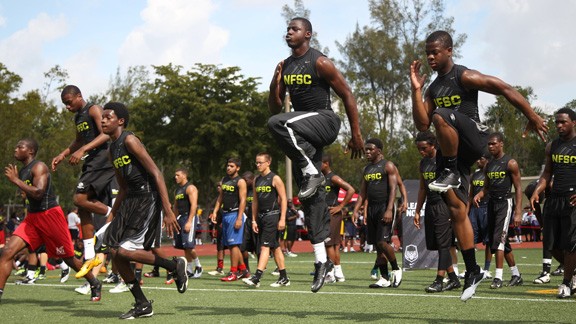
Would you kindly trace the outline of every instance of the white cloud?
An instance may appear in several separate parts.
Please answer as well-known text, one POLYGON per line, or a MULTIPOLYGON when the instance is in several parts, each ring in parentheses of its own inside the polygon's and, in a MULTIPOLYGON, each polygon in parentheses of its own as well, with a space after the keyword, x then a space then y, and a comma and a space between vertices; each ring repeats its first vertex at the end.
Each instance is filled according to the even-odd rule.
POLYGON ((7 38, 0 40, 0 61, 4 63, 10 71, 14 72, 21 76, 24 80, 22 88, 28 90, 41 88, 43 81, 43 73, 49 69, 48 64, 45 60, 43 50, 46 45, 56 39, 63 37, 68 32, 68 26, 63 15, 52 17, 44 13, 40 13, 34 18, 30 20, 25 28, 15 32, 7 38))
POLYGON ((220 58, 220 51, 228 42, 229 33, 224 28, 217 26, 210 22, 211 14, 218 8, 209 0, 198 0, 194 1, 182 0, 167 1, 159 0, 149 0, 147 6, 141 13, 143 24, 133 29, 126 38, 119 51, 119 57, 120 65, 124 67, 136 65, 155 65, 172 63, 178 65, 189 66, 194 62, 213 63, 218 63, 220 58))

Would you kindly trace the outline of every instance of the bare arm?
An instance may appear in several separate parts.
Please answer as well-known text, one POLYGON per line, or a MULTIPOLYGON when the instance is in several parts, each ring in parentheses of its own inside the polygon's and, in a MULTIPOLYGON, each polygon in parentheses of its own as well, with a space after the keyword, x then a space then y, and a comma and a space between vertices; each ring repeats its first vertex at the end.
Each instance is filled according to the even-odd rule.
POLYGON ((330 211, 331 215, 334 215, 338 213, 349 203, 353 196, 355 192, 355 189, 348 183, 340 177, 339 176, 336 176, 332 177, 332 182, 337 186, 345 190, 346 194, 343 200, 338 206, 330 207, 330 211))
POLYGON ((545 150, 545 165, 541 175, 540 176, 538 183, 530 199, 531 208, 534 210, 535 208, 534 203, 540 203, 539 198, 540 193, 544 191, 550 183, 552 176, 552 170, 551 147, 551 143, 548 143, 545 150))
POLYGON ((272 114, 277 114, 281 112, 283 107, 283 103, 285 98, 286 93, 286 89, 284 84, 282 81, 282 70, 284 62, 285 61, 281 61, 276 67, 273 77, 270 84, 270 90, 268 100, 268 105, 269 109, 272 114))
POLYGON ((432 113, 435 108, 435 106, 427 91, 423 97, 422 93, 426 78, 426 75, 420 75, 421 61, 414 61, 410 67, 410 71, 412 107, 412 114, 416 128, 420 131, 424 131, 429 129, 432 122, 432 113))
POLYGON ((426 198, 426 190, 424 178, 423 179, 422 173, 420 173, 420 177, 418 194, 416 207, 414 219, 414 224, 417 229, 420 229, 420 214, 426 198))
POLYGON ((318 72, 319 76, 323 78, 343 101, 347 116, 350 124, 352 137, 348 144, 348 149, 352 150, 351 158, 361 157, 364 153, 364 143, 360 131, 358 113, 356 101, 351 91, 342 74, 337 70, 332 61, 325 57, 320 57, 316 62, 316 69, 318 72))
POLYGON ((383 219, 384 223, 391 223, 393 220, 393 214, 398 180, 397 179, 398 173, 396 168, 392 162, 388 161, 385 166, 385 170, 388 176, 388 184, 389 192, 388 203, 386 211, 385 211, 383 219))
POLYGON ((511 159, 508 163, 508 169, 510 170, 512 183, 515 189, 515 199, 516 203, 513 220, 515 226, 520 226, 522 218, 522 196, 523 194, 521 182, 521 175, 519 167, 515 159, 511 159))
POLYGON ((241 178, 238 182, 239 193, 239 203, 238 214, 237 219, 235 225, 235 229, 240 229, 242 226, 242 220, 244 213, 246 205, 247 189, 247 184, 245 180, 241 178))
POLYGON ((278 198, 280 207, 280 217, 278 225, 278 230, 281 231, 285 229, 286 225, 287 202, 287 198, 286 191, 284 183, 280 177, 277 174, 273 179, 272 183, 276 190, 278 194, 278 198))
POLYGON ((5 175, 7 179, 18 187, 26 196, 35 200, 39 200, 43 197, 46 192, 48 184, 48 180, 49 172, 48 167, 43 162, 39 162, 34 165, 31 171, 33 177, 33 181, 30 185, 26 183, 20 179, 19 180, 18 171, 16 165, 10 164, 5 168, 5 175))
POLYGON ((196 186, 192 185, 189 185, 186 189, 186 194, 188 195, 190 206, 189 217, 184 229, 185 232, 189 233, 195 220, 197 211, 198 191, 196 186))

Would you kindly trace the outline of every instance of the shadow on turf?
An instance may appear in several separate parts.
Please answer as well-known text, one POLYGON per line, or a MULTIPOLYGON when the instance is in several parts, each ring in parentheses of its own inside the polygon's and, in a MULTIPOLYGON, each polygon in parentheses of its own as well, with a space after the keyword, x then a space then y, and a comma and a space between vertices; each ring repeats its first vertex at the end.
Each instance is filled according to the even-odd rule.
POLYGON ((88 300, 85 300, 86 304, 79 304, 77 300, 63 300, 61 299, 57 300, 35 299, 31 298, 21 299, 15 299, 3 298, 1 304, 11 304, 22 305, 22 309, 29 307, 37 307, 43 311, 41 312, 69 312, 71 317, 78 316, 76 317, 111 318, 117 318, 119 314, 112 313, 109 309, 103 309, 99 310, 93 307, 98 305, 98 303, 93 303, 88 300))
MULTIPOLYGON (((360 314, 356 313, 352 314, 346 311, 338 312, 334 311, 330 312, 322 311, 316 312, 312 311, 294 312, 288 312, 284 310, 258 309, 237 308, 229 307, 211 307, 192 306, 188 307, 178 307, 178 312, 186 312, 193 316, 209 316, 216 321, 234 319, 241 322, 244 319, 263 315, 268 316, 290 316, 297 320, 313 320, 319 317, 325 320, 357 322, 371 322, 376 321, 397 322, 405 320, 416 320, 423 321, 434 324, 444 324, 451 321, 450 319, 425 318, 425 315, 417 312, 401 313, 394 311, 387 311, 383 309, 382 313, 370 313, 360 314)), ((459 323, 480 324, 486 323, 486 320, 470 321, 453 319, 459 323)), ((510 321, 503 321, 494 320, 490 323, 510 323, 510 321)), ((554 323, 550 321, 534 321, 531 323, 554 323)))

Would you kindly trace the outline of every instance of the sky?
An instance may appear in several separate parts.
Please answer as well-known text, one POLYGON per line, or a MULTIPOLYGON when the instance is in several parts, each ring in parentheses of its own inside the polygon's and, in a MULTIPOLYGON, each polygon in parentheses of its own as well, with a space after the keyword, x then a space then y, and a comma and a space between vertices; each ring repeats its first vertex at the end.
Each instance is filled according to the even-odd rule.
MULTIPOLYGON (((294 6, 291 0, 53 0, 0 0, 0 62, 24 79, 19 92, 44 88, 44 73, 57 64, 69 72, 69 83, 79 86, 85 95, 104 93, 118 68, 124 73, 129 66, 176 64, 188 69, 195 63, 216 64, 223 66, 239 66, 244 76, 261 78, 260 90, 266 90, 276 64, 290 54, 283 39, 287 27, 280 10, 284 4, 294 6)), ((496 76, 513 85, 533 88, 538 99, 532 103, 550 113, 576 98, 576 63, 576 42, 573 34, 576 29, 576 0, 446 0, 446 14, 455 18, 454 25, 456 32, 468 34, 467 41, 459 51, 462 57, 456 62, 483 73, 496 76)), ((340 59, 335 42, 343 43, 357 26, 371 25, 368 0, 304 0, 304 6, 310 10, 310 18, 322 46, 330 49, 329 56, 340 59)), ((492 95, 484 94, 480 96, 481 108, 495 102, 492 95)), ((59 94, 54 92, 49 97, 59 101, 59 94)))

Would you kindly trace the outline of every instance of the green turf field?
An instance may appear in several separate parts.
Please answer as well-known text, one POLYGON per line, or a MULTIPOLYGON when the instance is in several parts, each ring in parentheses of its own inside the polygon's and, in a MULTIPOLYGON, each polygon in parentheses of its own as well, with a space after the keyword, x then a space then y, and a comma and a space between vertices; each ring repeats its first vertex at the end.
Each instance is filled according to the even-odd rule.
MULTIPOLYGON (((274 288, 268 287, 276 278, 266 272, 260 289, 249 287, 240 282, 225 283, 205 273, 215 268, 215 256, 202 258, 205 274, 202 278, 189 281, 188 291, 184 294, 178 294, 174 285, 166 286, 161 278, 145 278, 144 291, 150 299, 154 299, 154 317, 137 321, 172 323, 317 323, 340 322, 362 323, 370 322, 409 323, 497 323, 512 322, 535 323, 576 323, 574 312, 576 299, 560 300, 556 298, 557 286, 562 279, 552 276, 552 283, 544 285, 535 285, 531 283, 541 269, 541 251, 536 249, 515 250, 516 261, 526 281, 522 287, 504 287, 498 290, 490 290, 488 281, 482 283, 475 297, 466 303, 459 301, 460 291, 428 294, 423 290, 435 277, 435 270, 420 270, 404 272, 404 280, 399 288, 369 289, 368 285, 374 281, 368 277, 376 254, 350 253, 342 255, 343 270, 346 276, 346 282, 325 285, 319 293, 313 294, 310 290, 313 255, 304 253, 295 258, 287 258, 287 267, 291 281, 291 287, 274 288)), ((59 271, 48 271, 48 279, 40 281, 35 286, 17 286, 13 284, 17 277, 11 275, 0 306, 0 318, 3 323, 101 323, 101 320, 114 320, 130 308, 133 299, 130 293, 114 294, 107 293, 113 285, 105 285, 102 301, 94 303, 88 301, 89 297, 76 294, 73 289, 83 282, 72 277, 66 284, 59 284, 59 271)), ((504 282, 510 279, 510 272, 504 268, 504 282)), ((482 253, 477 252, 478 259, 483 260, 482 253)))

